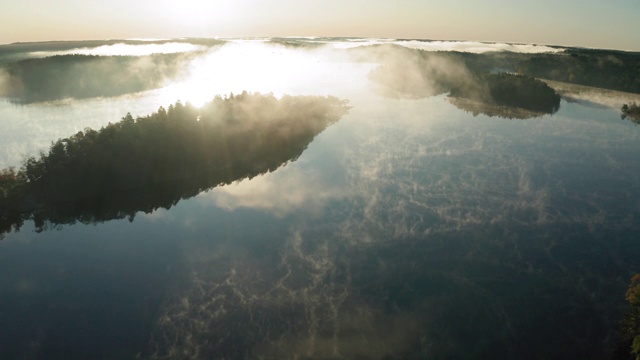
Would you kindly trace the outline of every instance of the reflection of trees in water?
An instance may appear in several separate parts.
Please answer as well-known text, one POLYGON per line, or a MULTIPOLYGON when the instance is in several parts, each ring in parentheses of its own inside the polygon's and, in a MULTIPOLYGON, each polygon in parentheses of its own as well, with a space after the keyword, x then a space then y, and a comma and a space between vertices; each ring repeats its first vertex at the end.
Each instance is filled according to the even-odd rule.
MULTIPOLYGON (((370 234, 376 241, 365 246, 343 246, 328 242, 329 252, 317 248, 298 255, 285 248, 285 259, 279 263, 257 263, 255 258, 241 259, 233 266, 221 266, 215 258, 208 269, 199 272, 191 291, 170 304, 158 325, 169 344, 157 356, 186 352, 198 359, 222 353, 235 358, 245 353, 250 358, 330 358, 477 358, 554 358, 562 348, 569 358, 584 358, 588 353, 602 359, 608 349, 597 341, 607 338, 607 316, 602 316, 583 290, 574 288, 581 276, 531 272, 518 256, 523 254, 546 271, 562 271, 547 263, 543 250, 530 245, 520 253, 512 248, 510 241, 490 239, 503 231, 498 226, 487 230, 473 226, 466 230, 413 238, 387 238, 370 234), (548 330, 550 316, 557 317, 558 328, 548 330), (535 348, 513 346, 526 338, 535 348), (279 286, 284 282, 286 290, 279 286)), ((319 238, 309 237, 304 245, 323 243, 319 238)), ((587 274, 590 281, 598 275, 587 274)), ((535 233, 531 241, 543 233, 535 233)))
POLYGON ((544 116, 546 114, 542 112, 536 112, 519 108, 505 106, 485 103, 464 98, 452 97, 448 97, 447 100, 459 109, 472 114, 475 117, 481 114, 491 117, 498 117, 510 119, 526 119, 544 116))
POLYGON ((558 111, 560 104, 560 96, 544 82, 527 76, 502 73, 498 74, 485 74, 478 77, 478 84, 475 88, 465 87, 452 88, 449 97, 460 100, 451 102, 463 110, 472 111, 474 115, 478 112, 491 116, 498 116, 510 118, 526 118, 539 116, 543 114, 552 114, 558 111))
POLYGON ((295 160, 318 133, 339 119, 347 110, 345 102, 333 97, 284 97, 279 100, 272 96, 244 93, 227 99, 217 98, 200 109, 179 103, 145 117, 133 119, 129 114, 119 122, 96 131, 89 129, 54 143, 47 154, 28 158, 20 170, 7 169, 0 172, 0 209, 2 232, 19 229, 25 219, 33 219, 38 230, 42 230, 47 222, 53 224, 92 223, 128 217, 132 220, 137 211, 150 212, 160 207, 170 208, 181 199, 189 198, 213 187, 274 170, 289 161, 295 160))
MULTIPOLYGON (((575 279, 569 276, 551 280, 546 273, 531 272, 508 242, 491 239, 503 230, 499 227, 472 226, 462 231, 441 232, 425 237, 386 237, 375 230, 368 233, 373 242, 366 244, 348 244, 331 225, 318 231, 302 231, 291 236, 270 253, 253 253, 229 256, 223 250, 211 258, 196 264, 187 290, 168 299, 160 316, 151 343, 153 359, 189 358, 193 359, 222 358, 365 358, 369 359, 448 358, 553 358, 564 348, 568 358, 581 358, 591 353, 602 359, 604 351, 596 341, 607 337, 600 316, 593 316, 594 308, 581 291, 573 288, 575 279), (558 320, 559 329, 545 330, 550 315, 570 314, 558 320), (535 348, 515 346, 526 338, 535 348)), ((541 250, 527 247, 524 254, 542 258, 541 250)), ((544 270, 559 271, 551 265, 544 270)))
MULTIPOLYGON (((602 172, 608 175, 603 183, 626 189, 633 181, 618 182, 613 168, 597 163, 589 152, 603 152, 602 148, 585 147, 585 157, 557 158, 539 149, 520 152, 515 147, 531 135, 486 134, 474 127, 451 126, 450 134, 410 127, 408 122, 397 124, 402 131, 390 131, 386 120, 368 121, 366 126, 379 126, 381 131, 368 133, 356 152, 346 151, 341 160, 356 193, 345 202, 327 206, 327 219, 314 219, 284 245, 274 240, 275 255, 260 251, 228 261, 223 250, 203 265, 198 263, 190 289, 168 300, 159 324, 157 359, 185 352, 196 359, 222 353, 233 358, 392 358, 540 358, 608 358, 613 346, 620 300, 620 279, 610 274, 624 274, 636 264, 638 246, 632 245, 639 226, 628 216, 637 208, 626 192, 603 191, 595 183, 588 185, 581 180, 602 172)), ((574 148, 577 144, 564 141, 566 148, 574 148)))
MULTIPOLYGON (((380 249, 366 257, 381 265, 376 269, 352 254, 352 269, 366 269, 371 279, 368 298, 385 298, 393 305, 427 303, 418 313, 434 315, 420 324, 429 343, 424 358, 607 358, 614 345, 621 300, 620 286, 628 271, 633 271, 639 251, 634 243, 639 226, 633 219, 639 211, 633 196, 635 163, 629 160, 623 171, 607 162, 593 161, 601 154, 618 159, 617 152, 608 153, 607 145, 599 147, 568 141, 545 152, 542 143, 522 151, 516 150, 531 135, 494 132, 482 133, 490 127, 460 126, 462 119, 450 126, 450 132, 431 133, 431 127, 405 129, 397 133, 386 131, 375 139, 372 135, 359 154, 345 166, 353 170, 360 190, 353 198, 363 197, 362 211, 341 216, 348 225, 344 239, 379 239, 388 243, 380 245, 372 240, 365 246, 380 249), (565 148, 576 148, 576 152, 556 157, 553 153, 565 154, 565 148), (585 177, 595 182, 582 182, 585 177)), ((352 284, 363 283, 352 275, 352 284)), ((408 121, 398 127, 410 127, 408 121)))
POLYGON ((312 359, 341 358, 380 358, 409 355, 420 347, 420 331, 419 316, 411 311, 398 312, 384 308, 376 294, 363 294, 362 291, 376 292, 379 276, 386 276, 379 271, 375 253, 359 254, 335 239, 319 238, 312 232, 296 232, 270 253, 234 255, 232 259, 223 251, 206 261, 195 265, 188 291, 167 300, 151 343, 152 359, 188 358, 193 359, 226 358, 306 358, 312 359), (352 254, 358 256, 357 260, 351 259, 352 254))

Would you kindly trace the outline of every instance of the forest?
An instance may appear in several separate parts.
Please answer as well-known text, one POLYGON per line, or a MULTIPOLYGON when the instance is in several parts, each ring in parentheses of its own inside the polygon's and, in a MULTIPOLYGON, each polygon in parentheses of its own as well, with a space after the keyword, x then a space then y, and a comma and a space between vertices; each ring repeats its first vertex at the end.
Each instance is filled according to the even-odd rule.
MULTIPOLYGON (((432 96, 448 92, 452 87, 474 86, 469 81, 471 77, 480 78, 487 74, 506 73, 525 75, 530 77, 627 92, 640 93, 640 53, 605 50, 567 48, 555 53, 530 54, 501 51, 478 53, 451 51, 429 51, 413 49, 391 44, 381 44, 336 51, 344 51, 357 61, 368 62, 373 60, 382 65, 371 73, 370 80, 386 87, 384 95, 396 97, 419 97, 432 96)), ((139 56, 58 55, 41 58, 31 58, 28 52, 44 47, 51 51, 65 51, 83 45, 88 46, 123 44, 141 44, 133 40, 116 40, 108 42, 60 42, 0 45, 0 97, 5 97, 16 103, 30 103, 69 98, 85 98, 107 96, 115 96, 159 88, 187 73, 190 62, 214 46, 223 45, 224 41, 212 39, 181 39, 173 42, 183 41, 202 46, 202 50, 193 52, 139 56)), ((323 42, 301 42, 294 39, 273 38, 271 44, 303 50, 320 48, 323 42)), ((157 41, 144 44, 161 44, 167 41, 157 41)))
POLYGON ((617 51, 578 49, 568 49, 564 53, 556 55, 552 54, 543 54, 532 56, 528 56, 516 63, 516 70, 520 73, 540 78, 614 90, 635 93, 640 93, 640 54, 617 51))
POLYGON ((494 72, 498 71, 511 72, 538 78, 606 89, 634 93, 640 93, 640 53, 617 51, 574 48, 569 48, 557 53, 548 53, 534 54, 507 52, 489 52, 481 54, 450 52, 446 52, 452 57, 461 61, 472 71, 476 73, 494 72))
MULTIPOLYGON (((482 113, 489 116, 498 116, 510 118, 528 118, 553 113, 558 110, 560 97, 548 86, 538 79, 550 80, 625 92, 640 93, 640 53, 606 50, 568 48, 556 53, 529 54, 500 51, 477 53, 450 51, 429 51, 410 49, 395 45, 376 45, 367 50, 359 48, 350 50, 355 57, 365 61, 371 53, 382 65, 371 71, 369 77, 372 82, 379 85, 380 94, 391 97, 419 98, 448 93, 450 102, 464 110, 475 114, 482 113)), ((633 111, 623 111, 624 117, 634 121, 633 111)))
POLYGON ((490 116, 497 116, 509 118, 528 118, 555 113, 560 108, 560 96, 544 82, 527 75, 502 71, 496 72, 487 64, 479 62, 481 55, 449 52, 421 52, 399 49, 400 54, 392 56, 386 55, 379 59, 383 64, 370 72, 369 79, 380 86, 379 91, 383 96, 415 98, 429 97, 447 93, 450 102, 460 108, 475 114, 480 113, 490 116), (472 63, 470 59, 477 60, 472 63))
POLYGON ((624 104, 621 108, 621 118, 624 119, 628 119, 633 122, 637 124, 640 124, 640 106, 636 103, 634 102, 630 104, 624 104))
POLYGON ((59 55, 43 58, 24 59, 6 64, 0 68, 5 74, 5 85, 0 90, 0 95, 9 98, 12 102, 24 104, 69 98, 87 98, 123 95, 157 88, 165 85, 170 80, 184 74, 186 62, 194 57, 194 53, 177 53, 175 54, 156 54, 145 56, 106 56, 84 55, 59 55))
POLYGON ((464 110, 472 112, 476 115, 481 112, 489 116, 499 116, 507 118, 525 118, 536 117, 546 114, 552 114, 558 111, 560 106, 560 96, 543 81, 524 75, 500 73, 498 74, 483 74, 478 77, 481 91, 467 87, 452 88, 449 94, 449 98, 453 104, 464 110), (462 99, 468 101, 460 101, 462 99))
POLYGON ((335 97, 287 96, 278 99, 271 95, 244 93, 236 96, 219 97, 200 108, 179 102, 145 117, 133 118, 129 113, 120 121, 97 130, 87 129, 52 144, 48 152, 27 158, 19 170, 11 168, 0 171, 0 234, 19 229, 25 220, 33 220, 39 232, 49 224, 93 223, 128 217, 132 221, 138 211, 149 213, 161 207, 168 209, 182 199, 190 198, 213 187, 272 171, 299 157, 313 139, 328 126, 338 121, 349 109, 346 102, 335 97))

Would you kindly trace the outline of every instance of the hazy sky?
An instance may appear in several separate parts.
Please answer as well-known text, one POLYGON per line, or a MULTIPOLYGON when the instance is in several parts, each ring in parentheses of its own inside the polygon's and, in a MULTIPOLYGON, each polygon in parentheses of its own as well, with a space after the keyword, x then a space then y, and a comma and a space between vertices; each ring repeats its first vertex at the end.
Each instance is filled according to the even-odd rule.
POLYGON ((640 51, 640 0, 378 0, 108 0, 3 0, 0 9, 0 44, 22 41, 181 37, 310 36, 355 36, 366 37, 496 41, 567 45, 640 51))

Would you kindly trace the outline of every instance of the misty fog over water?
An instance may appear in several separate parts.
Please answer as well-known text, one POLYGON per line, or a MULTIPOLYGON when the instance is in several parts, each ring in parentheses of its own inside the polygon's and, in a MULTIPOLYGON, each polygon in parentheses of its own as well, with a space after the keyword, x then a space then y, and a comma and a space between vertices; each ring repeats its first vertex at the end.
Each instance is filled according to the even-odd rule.
POLYGON ((0 358, 44 359, 129 358, 168 359, 324 359, 487 358, 604 359, 627 349, 618 328, 626 307, 624 293, 640 259, 640 127, 631 119, 621 119, 620 106, 640 99, 623 80, 617 89, 594 86, 568 63, 579 60, 621 72, 631 55, 593 53, 541 45, 348 38, 275 38, 271 39, 182 39, 0 45, 0 169, 14 168, 15 176, 1 173, 0 264, 0 358), (571 84, 544 66, 554 55, 577 79, 571 84), (85 179, 87 184, 67 185, 85 179))

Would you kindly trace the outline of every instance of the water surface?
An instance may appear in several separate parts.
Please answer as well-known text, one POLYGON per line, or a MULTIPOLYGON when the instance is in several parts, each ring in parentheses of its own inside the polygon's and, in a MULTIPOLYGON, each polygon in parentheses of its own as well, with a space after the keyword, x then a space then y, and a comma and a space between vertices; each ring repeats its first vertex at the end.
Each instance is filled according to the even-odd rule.
MULTIPOLYGON (((139 212, 131 223, 125 219, 94 224, 54 225, 39 233, 30 222, 0 241, 0 357, 7 358, 359 358, 605 358, 617 347, 617 326, 625 309, 624 292, 640 258, 640 126, 620 119, 617 108, 563 100, 557 113, 523 120, 472 114, 454 107, 444 95, 418 99, 395 99, 381 96, 366 76, 376 64, 330 56, 312 60, 311 53, 252 44, 243 52, 271 56, 272 63, 259 63, 260 71, 278 70, 261 78, 238 76, 238 82, 219 68, 204 68, 198 77, 155 90, 122 96, 18 105, 0 102, 0 167, 19 166, 23 157, 48 148, 51 142, 88 127, 100 128, 131 113, 135 116, 148 114, 179 99, 196 102, 204 96, 249 90, 295 95, 333 95, 349 100, 349 113, 315 137, 299 157, 271 172, 213 189, 151 213, 139 212), (177 95, 194 84, 199 90, 177 95), (277 74, 290 81, 276 82, 277 74)), ((222 65, 227 58, 215 58, 216 51, 202 62, 222 65)))

